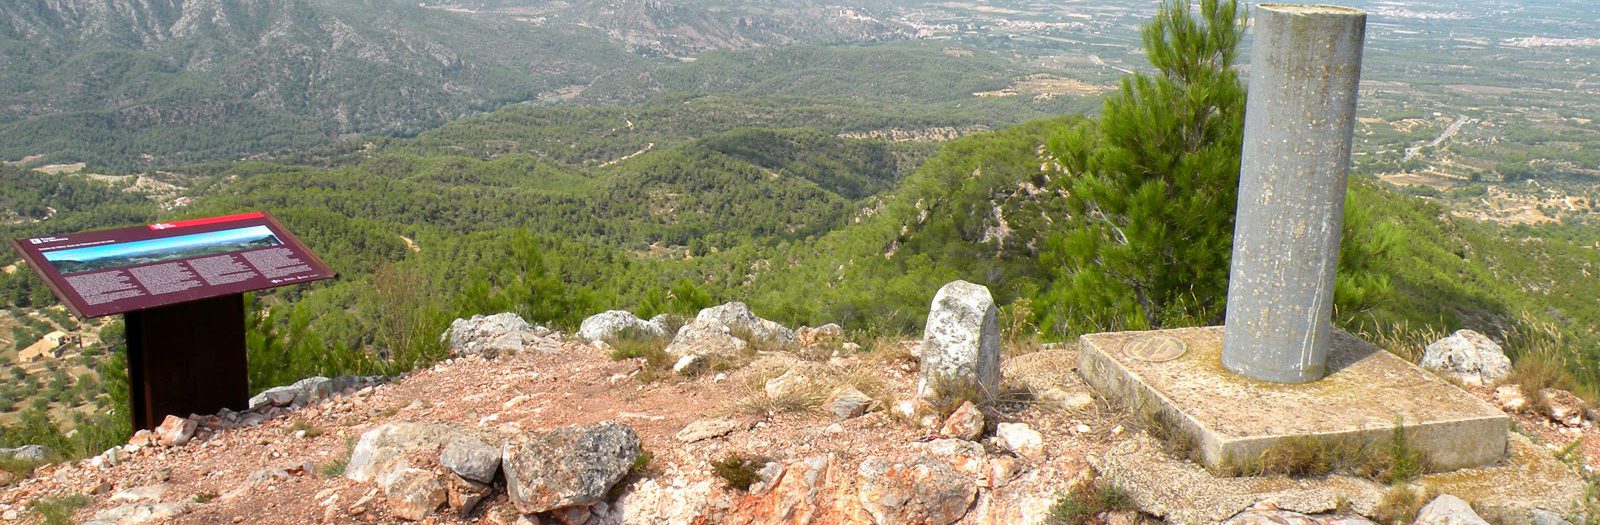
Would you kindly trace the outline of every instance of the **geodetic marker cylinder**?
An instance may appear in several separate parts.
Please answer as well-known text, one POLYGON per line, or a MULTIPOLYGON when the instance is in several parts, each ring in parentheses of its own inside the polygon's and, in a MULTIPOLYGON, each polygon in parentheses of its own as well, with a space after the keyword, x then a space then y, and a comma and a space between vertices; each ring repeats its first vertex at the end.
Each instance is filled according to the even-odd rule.
POLYGON ((1249 73, 1238 203, 1229 286, 1222 363, 1227 369, 1251 378, 1280 383, 1306 383, 1324 377, 1331 338, 1332 308, 1366 20, 1364 11, 1330 6, 1263 4, 1256 9, 1249 73))

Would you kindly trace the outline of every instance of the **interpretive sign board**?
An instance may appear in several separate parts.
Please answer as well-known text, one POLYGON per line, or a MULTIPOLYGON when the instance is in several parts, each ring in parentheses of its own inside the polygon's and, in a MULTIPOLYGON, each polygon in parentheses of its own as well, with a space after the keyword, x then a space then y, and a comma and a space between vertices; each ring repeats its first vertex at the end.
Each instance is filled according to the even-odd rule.
POLYGON ((126 329, 132 424, 135 429, 155 429, 167 415, 184 416, 247 408, 249 389, 243 292, 332 278, 331 269, 267 213, 251 213, 154 224, 140 227, 13 240, 12 244, 74 314, 86 318, 123 313, 126 329))
POLYGON ((12 244, 74 314, 87 319, 334 277, 332 270, 267 213, 251 213, 153 224, 139 227, 12 240, 12 244))

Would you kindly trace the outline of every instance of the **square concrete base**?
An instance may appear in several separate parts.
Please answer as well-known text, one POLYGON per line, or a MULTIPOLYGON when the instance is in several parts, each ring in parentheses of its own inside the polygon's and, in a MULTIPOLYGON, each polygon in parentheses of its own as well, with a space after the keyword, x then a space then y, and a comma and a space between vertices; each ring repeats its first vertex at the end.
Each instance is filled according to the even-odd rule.
POLYGON ((1078 373, 1102 396, 1147 417, 1157 417, 1170 430, 1179 434, 1207 468, 1219 474, 1237 473, 1270 449, 1294 438, 1372 443, 1392 438, 1396 424, 1403 424, 1409 444, 1424 455, 1437 471, 1494 464, 1506 455, 1510 418, 1498 409, 1427 371, 1336 329, 1325 379, 1306 384, 1286 385, 1252 380, 1228 371, 1221 365, 1222 326, 1158 331, 1091 334, 1081 337, 1078 373))

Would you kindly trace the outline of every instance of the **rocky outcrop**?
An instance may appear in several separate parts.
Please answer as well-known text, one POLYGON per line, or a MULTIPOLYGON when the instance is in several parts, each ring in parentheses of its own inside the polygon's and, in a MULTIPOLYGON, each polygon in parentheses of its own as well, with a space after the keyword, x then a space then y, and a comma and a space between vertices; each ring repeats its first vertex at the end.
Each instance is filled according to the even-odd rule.
POLYGON ((824 390, 818 393, 819 386, 827 383, 827 378, 830 372, 826 367, 817 364, 801 362, 792 366, 778 376, 768 380, 763 385, 763 390, 767 397, 773 399, 790 399, 806 397, 816 395, 818 402, 822 401, 821 397, 826 395, 828 391, 824 390))
POLYGON ((986 287, 962 281, 956 281, 943 286, 934 298, 925 329, 921 351, 921 375, 917 392, 925 399, 933 399, 955 395, 963 397, 976 396, 992 402, 999 393, 1000 375, 1000 347, 997 312, 993 299, 986 287))
POLYGON ((614 485, 630 471, 641 451, 639 439, 632 429, 614 420, 592 425, 568 426, 544 432, 523 435, 503 443, 502 458, 508 495, 518 510, 526 514, 535 514, 576 507, 587 507, 601 502, 614 485))
POLYGON ((1512 372, 1511 362, 1498 344, 1478 332, 1464 329, 1427 346, 1419 365, 1469 384, 1478 385, 1492 385, 1506 378, 1512 372))
POLYGON ((407 468, 393 474, 391 478, 382 488, 389 505, 391 513, 400 518, 413 521, 422 520, 446 503, 448 499, 445 486, 436 474, 426 470, 407 468))
POLYGON ((119 506, 95 513, 84 525, 139 525, 147 523, 166 523, 188 512, 193 504, 187 501, 166 503, 142 503, 119 506))
POLYGON ((1422 508, 1414 521, 1414 525, 1489 525, 1486 521, 1477 514, 1469 503, 1454 496, 1446 494, 1439 496, 1422 508))
POLYGON ((180 446, 189 442, 195 435, 198 425, 196 421, 186 418, 169 415, 164 419, 163 423, 156 428, 154 432, 159 444, 163 446, 180 446))
POLYGON ((683 443, 692 443, 725 436, 736 431, 747 429, 749 425, 744 422, 732 419, 722 418, 704 419, 693 422, 686 426, 675 435, 675 439, 683 443))
POLYGON ((447 425, 398 422, 380 425, 364 433, 355 445, 345 471, 345 477, 355 481, 375 483, 383 495, 391 513, 406 520, 422 520, 445 504, 466 516, 489 495, 502 465, 501 451, 467 432, 447 425))
POLYGON ((396 474, 419 465, 413 465, 414 460, 432 455, 436 456, 456 430, 448 426, 408 422, 395 422, 380 425, 362 434, 352 451, 343 476, 356 482, 376 482, 385 487, 396 474))
POLYGON ((343 376, 332 379, 318 376, 300 380, 292 385, 270 388, 253 397, 249 401, 250 411, 263 411, 274 407, 285 408, 298 408, 335 397, 352 393, 381 383, 385 379, 379 376, 343 376))
POLYGON ((1046 456, 1042 435, 1025 423, 1002 423, 997 426, 996 435, 1005 446, 1022 458, 1034 461, 1043 461, 1046 456))
POLYGON ((962 440, 973 441, 982 436, 985 426, 985 419, 981 409, 969 401, 964 403, 945 420, 940 433, 945 436, 962 440))
POLYGON ((724 322, 713 320, 697 320, 683 327, 664 351, 676 361, 673 370, 678 373, 688 375, 699 373, 713 360, 722 359, 736 359, 743 354, 748 346, 747 342, 733 335, 731 330, 724 322))
POLYGON ((823 345, 842 344, 844 337, 844 332, 840 325, 831 323, 818 327, 800 327, 796 333, 796 345, 803 349, 823 345))
POLYGON ((630 312, 619 310, 613 310, 591 316, 583 320, 577 334, 580 338, 590 341, 600 341, 611 340, 624 334, 628 334, 638 337, 663 338, 669 335, 664 327, 656 320, 648 321, 641 319, 630 312))
POLYGON ((492 483, 499 471, 501 464, 500 450, 472 436, 456 435, 450 438, 440 452, 439 459, 440 464, 462 478, 481 483, 492 483))
POLYGON ((797 339, 795 332, 775 322, 757 317, 746 304, 739 302, 733 302, 701 310, 693 322, 719 321, 735 333, 748 334, 750 338, 792 347, 796 345, 797 339))
POLYGON ((14 448, 0 448, 0 458, 16 461, 31 462, 37 463, 46 461, 51 454, 50 448, 39 445, 25 445, 25 446, 14 448))
POLYGON ((532 326, 516 314, 507 312, 488 316, 476 315, 469 319, 458 319, 453 322, 447 332, 441 336, 441 341, 447 343, 451 354, 455 356, 473 356, 492 359, 502 353, 516 353, 536 344, 537 340, 550 334, 550 330, 541 326, 532 326))
POLYGON ((693 321, 681 327, 665 351, 674 359, 673 371, 685 375, 698 374, 715 362, 731 363, 747 359, 751 345, 776 345, 787 348, 793 348, 797 340, 794 332, 776 322, 756 317, 744 303, 735 302, 702 310, 693 321))
POLYGON ((677 485, 662 480, 648 479, 637 484, 619 498, 618 505, 622 510, 621 522, 626 525, 693 525, 706 522, 701 520, 711 509, 710 500, 715 489, 711 480, 704 480, 694 483, 684 483, 677 485))
POLYGON ((904 463, 874 456, 863 461, 858 470, 859 480, 858 495, 861 506, 871 517, 874 523, 881 525, 902 524, 950 525, 965 516, 975 500, 978 490, 971 477, 963 475, 941 460, 928 456, 923 456, 904 463))
POLYGON ((861 416, 867 413, 871 407, 873 399, 855 387, 845 386, 835 390, 823 407, 837 419, 849 419, 861 416))

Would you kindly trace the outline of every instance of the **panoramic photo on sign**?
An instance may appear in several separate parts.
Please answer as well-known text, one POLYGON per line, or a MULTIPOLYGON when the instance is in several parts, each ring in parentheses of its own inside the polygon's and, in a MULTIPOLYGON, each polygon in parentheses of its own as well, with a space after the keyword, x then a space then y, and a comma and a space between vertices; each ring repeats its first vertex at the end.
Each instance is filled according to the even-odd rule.
POLYGON ((76 315, 91 318, 291 284, 331 278, 334 272, 267 213, 253 213, 153 224, 140 227, 13 240, 12 244, 76 315))

